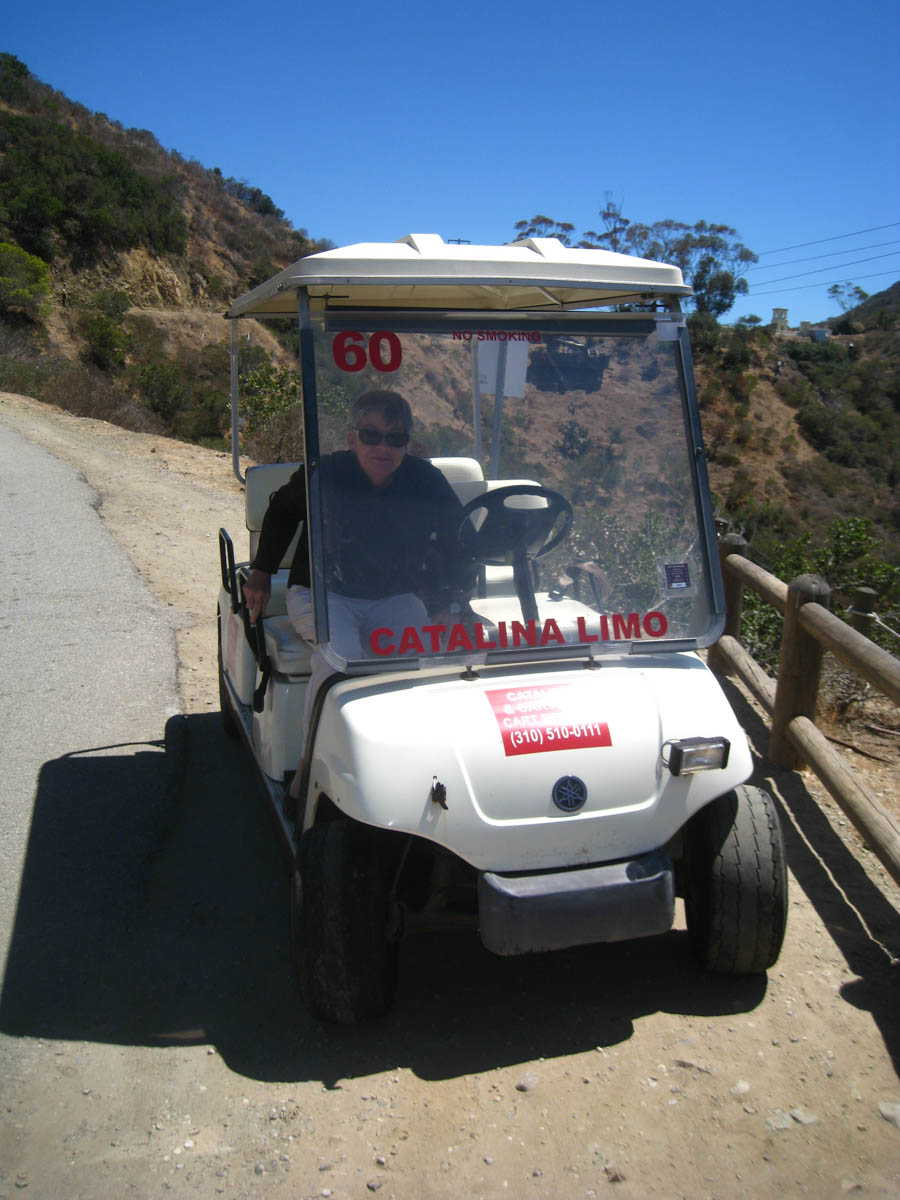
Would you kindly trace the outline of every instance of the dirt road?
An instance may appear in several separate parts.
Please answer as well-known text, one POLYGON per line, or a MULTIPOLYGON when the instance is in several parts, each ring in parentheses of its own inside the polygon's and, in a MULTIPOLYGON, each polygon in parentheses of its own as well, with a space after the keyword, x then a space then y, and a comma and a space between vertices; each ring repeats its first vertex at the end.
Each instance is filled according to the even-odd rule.
MULTIPOLYGON (((96 490, 107 527, 168 611, 176 634, 182 716, 159 724, 179 774, 139 880, 139 902, 103 917, 95 954, 51 985, 18 1004, 16 1028, 0 1030, 13 1071, 1 1081, 0 1195, 101 1200, 162 1195, 293 1200, 317 1196, 447 1200, 459 1197, 827 1197, 900 1195, 900 893, 810 779, 760 766, 756 778, 779 798, 788 844, 792 896, 785 950, 767 979, 729 981, 702 976, 691 964, 682 925, 660 939, 517 960, 494 959, 470 936, 419 937, 404 944, 399 1002, 391 1017, 368 1028, 336 1031, 311 1021, 296 999, 289 968, 286 878, 247 759, 218 731, 214 613, 220 524, 242 535, 242 494, 221 454, 76 418, 21 398, 0 394, 0 420, 76 467, 96 490)), ((113 820, 90 832, 94 868, 115 857, 123 827, 113 820)), ((55 894, 51 878, 45 903, 66 929, 79 925, 78 895, 55 894)), ((739 692, 730 693, 757 747, 765 744, 763 724, 739 692)), ((897 782, 891 765, 874 782, 883 797, 897 782)))

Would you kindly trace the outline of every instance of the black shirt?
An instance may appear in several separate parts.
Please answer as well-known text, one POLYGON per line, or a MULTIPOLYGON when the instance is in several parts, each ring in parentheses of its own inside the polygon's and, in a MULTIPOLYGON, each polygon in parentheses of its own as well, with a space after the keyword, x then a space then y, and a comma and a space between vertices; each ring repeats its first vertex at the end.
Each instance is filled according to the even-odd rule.
MULTIPOLYGON (((318 469, 322 503, 326 579, 329 590, 361 599, 376 599, 403 593, 418 594, 432 612, 461 597, 467 583, 466 561, 458 537, 462 507, 442 473, 424 459, 406 454, 389 485, 377 489, 363 472, 355 455, 349 449, 324 456, 318 469)), ((310 586, 309 549, 306 533, 306 502, 305 469, 302 465, 285 486, 272 494, 264 520, 254 566, 268 573, 275 572, 301 520, 305 525, 290 570, 289 585, 310 586)))

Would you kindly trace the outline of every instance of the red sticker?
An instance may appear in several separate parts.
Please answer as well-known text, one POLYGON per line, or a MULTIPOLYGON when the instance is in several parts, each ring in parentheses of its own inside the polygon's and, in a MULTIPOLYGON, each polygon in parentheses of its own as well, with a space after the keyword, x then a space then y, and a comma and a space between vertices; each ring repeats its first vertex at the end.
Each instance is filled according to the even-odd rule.
POLYGON ((345 331, 335 336, 332 345, 333 358, 336 364, 342 371, 355 373, 363 369, 366 364, 366 353, 363 346, 364 339, 362 334, 354 331, 345 331))
POLYGON ((567 684, 553 684, 539 687, 490 690, 485 692, 500 730, 506 756, 562 750, 612 746, 608 723, 591 719, 583 714, 581 696, 567 684))
POLYGON ((370 336, 367 345, 363 334, 357 331, 348 330, 337 334, 332 341, 332 353, 335 364, 343 371, 353 373, 363 370, 367 362, 380 373, 390 373, 399 369, 402 361, 402 346, 398 336, 391 331, 376 331, 370 336))

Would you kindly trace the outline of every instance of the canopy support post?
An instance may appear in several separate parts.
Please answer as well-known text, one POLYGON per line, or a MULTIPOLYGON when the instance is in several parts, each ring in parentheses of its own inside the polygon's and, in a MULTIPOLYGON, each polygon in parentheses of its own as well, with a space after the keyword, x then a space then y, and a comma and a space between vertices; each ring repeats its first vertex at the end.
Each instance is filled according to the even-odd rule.
POLYGON ((232 465, 234 474, 241 484, 245 484, 245 478, 240 469, 238 386, 239 374, 239 356, 238 319, 234 319, 231 323, 230 338, 230 374, 231 396, 231 433, 232 465))

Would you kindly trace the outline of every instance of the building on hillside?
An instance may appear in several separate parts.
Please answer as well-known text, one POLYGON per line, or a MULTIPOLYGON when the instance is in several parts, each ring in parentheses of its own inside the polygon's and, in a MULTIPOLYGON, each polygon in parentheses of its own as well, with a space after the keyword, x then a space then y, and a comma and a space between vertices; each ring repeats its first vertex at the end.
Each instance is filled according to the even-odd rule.
POLYGON ((830 330, 825 326, 813 326, 809 321, 805 321, 800 324, 798 332, 800 336, 809 338, 811 340, 819 342, 828 340, 830 336, 830 330))
POLYGON ((775 333, 785 333, 789 330, 788 321, 788 310, 785 308, 773 308, 772 313, 772 328, 775 333))

